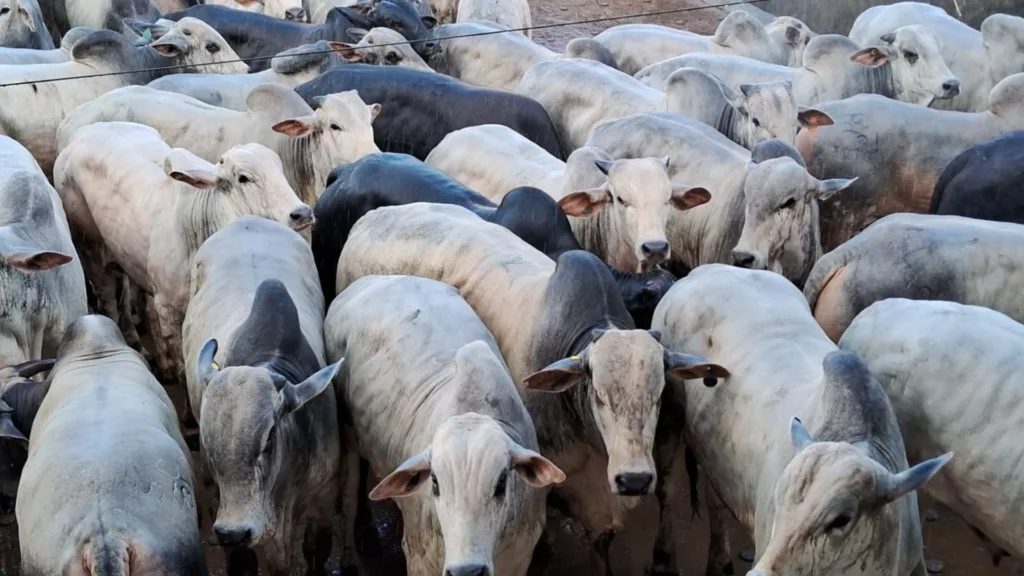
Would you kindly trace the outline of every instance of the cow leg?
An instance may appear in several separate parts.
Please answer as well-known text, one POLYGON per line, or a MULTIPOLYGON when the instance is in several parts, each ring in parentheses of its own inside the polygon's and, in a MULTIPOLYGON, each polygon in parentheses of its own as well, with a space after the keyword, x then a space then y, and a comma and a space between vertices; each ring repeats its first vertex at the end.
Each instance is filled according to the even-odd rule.
POLYGON ((311 576, 326 576, 326 566, 332 550, 332 531, 330 522, 318 525, 310 523, 307 527, 303 544, 303 552, 306 565, 306 575, 311 576))
POLYGON ((663 418, 659 422, 656 438, 655 457, 658 479, 656 490, 660 510, 659 519, 659 527, 654 546, 652 563, 646 572, 651 576, 678 575, 675 553, 675 539, 676 493, 672 488, 678 488, 678 482, 673 472, 680 452, 683 448, 681 436, 674 429, 670 422, 663 418))
POLYGON ((364 473, 368 475, 368 467, 364 472, 358 452, 352 448, 355 444, 355 438, 351 435, 349 426, 344 426, 342 430, 342 439, 343 445, 341 470, 340 468, 341 484, 339 492, 337 515, 340 517, 337 523, 338 540, 341 548, 340 559, 340 565, 343 576, 350 574, 359 574, 359 561, 355 537, 355 521, 362 494, 360 490, 364 483, 362 477, 364 473))
POLYGON ((227 576, 258 576, 258 561, 256 553, 250 548, 236 547, 224 550, 226 554, 227 576))
POLYGON ((595 556, 604 564, 604 576, 614 576, 610 556, 610 548, 616 534, 612 531, 607 531, 602 533, 592 540, 592 545, 595 556))
POLYGON ((728 532, 728 523, 731 513, 706 479, 704 483, 708 510, 710 533, 708 559, 706 576, 727 576, 735 574, 732 560, 728 532))

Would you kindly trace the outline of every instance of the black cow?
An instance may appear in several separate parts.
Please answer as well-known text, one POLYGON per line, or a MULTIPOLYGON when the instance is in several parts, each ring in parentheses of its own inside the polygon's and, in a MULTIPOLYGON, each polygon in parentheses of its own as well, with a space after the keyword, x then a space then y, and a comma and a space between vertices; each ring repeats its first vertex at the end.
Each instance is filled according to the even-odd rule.
MULTIPOLYGON (((563 211, 547 193, 532 187, 519 187, 507 194, 499 206, 437 170, 407 155, 387 153, 367 156, 354 163, 336 167, 328 177, 327 188, 315 207, 316 222, 312 237, 312 248, 325 296, 330 301, 336 293, 335 284, 338 259, 351 229, 359 218, 375 208, 421 202, 452 204, 465 207, 484 219, 507 228, 532 246, 556 260, 564 252, 581 249, 563 211)), ((656 268, 643 275, 611 270, 629 312, 640 326, 649 326, 655 307, 676 279, 669 272, 656 268)))
POLYGON ((46 392, 46 383, 30 379, 38 374, 49 370, 55 365, 55 360, 35 360, 0 370, 0 384, 5 389, 0 397, 0 514, 14 513, 13 505, 21 473, 27 460, 28 437, 31 433, 33 422, 46 392))
POLYGON ((164 18, 176 21, 184 17, 193 17, 204 21, 220 33, 242 59, 246 59, 252 73, 270 68, 271 57, 285 50, 321 40, 356 43, 357 39, 348 33, 351 28, 370 29, 374 27, 391 28, 412 42, 412 47, 425 58, 429 58, 437 49, 437 41, 427 41, 436 20, 431 16, 420 16, 418 9, 409 0, 379 0, 372 3, 365 14, 356 9, 339 7, 331 9, 324 24, 308 24, 282 20, 264 15, 217 5, 199 5, 163 16, 164 18))
POLYGON ((509 92, 485 89, 468 85, 445 75, 401 67, 360 65, 347 65, 327 70, 316 78, 296 88, 296 92, 315 108, 314 97, 355 89, 366 103, 381 103, 382 111, 374 124, 375 139, 379 148, 386 152, 406 153, 423 160, 447 134, 465 127, 487 124, 505 125, 537 144, 557 158, 565 159, 566 155, 547 111, 535 100, 509 92))
POLYGON ((987 220, 1024 224, 1024 131, 1016 131, 972 147, 961 153, 946 166, 936 183, 931 202, 930 214, 955 215, 987 220))

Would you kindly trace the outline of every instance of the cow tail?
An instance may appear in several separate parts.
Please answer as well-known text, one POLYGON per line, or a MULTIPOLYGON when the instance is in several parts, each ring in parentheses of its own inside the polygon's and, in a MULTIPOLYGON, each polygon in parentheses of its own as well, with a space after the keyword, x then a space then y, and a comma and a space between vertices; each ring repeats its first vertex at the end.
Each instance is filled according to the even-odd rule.
POLYGON ((814 265, 805 283, 803 291, 811 310, 814 310, 820 293, 832 278, 840 267, 846 264, 848 250, 841 247, 822 256, 814 265))
MULTIPOLYGON (((82 576, 130 576, 131 547, 123 538, 117 538, 101 537, 85 543, 79 553, 79 562, 82 576)), ((70 575, 75 576, 79 572, 71 571, 70 575)))

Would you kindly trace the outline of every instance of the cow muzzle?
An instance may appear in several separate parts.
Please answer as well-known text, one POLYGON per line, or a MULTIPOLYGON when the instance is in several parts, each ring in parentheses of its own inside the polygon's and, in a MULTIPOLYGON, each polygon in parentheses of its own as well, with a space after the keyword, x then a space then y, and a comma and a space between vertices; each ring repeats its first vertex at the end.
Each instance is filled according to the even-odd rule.
POLYGON ((468 564, 466 565, 462 565, 446 567, 445 572, 445 576, 492 576, 492 571, 488 566, 480 564, 468 564))
POLYGON ((766 269, 766 264, 764 259, 759 253, 738 249, 732 251, 733 262, 734 266, 754 270, 762 270, 766 269))
POLYGON ((615 476, 614 481, 617 494, 623 496, 641 496, 650 494, 654 487, 654 478, 653 474, 643 472, 639 473, 620 473, 615 476))
POLYGON ((304 205, 293 210, 289 215, 289 226, 294 230, 298 232, 306 229, 313 225, 314 221, 313 209, 308 206, 304 205))
POLYGON ((305 10, 301 7, 294 7, 288 8, 285 12, 285 20, 289 21, 302 22, 307 22, 305 10))
POLYGON ((945 81, 942 85, 942 94, 939 98, 952 98, 960 94, 961 88, 961 82, 956 77, 945 81))
POLYGON ((667 260, 670 255, 670 247, 668 242, 664 240, 653 240, 643 242, 640 247, 641 271, 645 271, 667 260))
POLYGON ((218 546, 227 547, 247 547, 252 545, 253 536, 253 532, 252 528, 247 526, 221 525, 215 523, 213 529, 213 544, 218 546))

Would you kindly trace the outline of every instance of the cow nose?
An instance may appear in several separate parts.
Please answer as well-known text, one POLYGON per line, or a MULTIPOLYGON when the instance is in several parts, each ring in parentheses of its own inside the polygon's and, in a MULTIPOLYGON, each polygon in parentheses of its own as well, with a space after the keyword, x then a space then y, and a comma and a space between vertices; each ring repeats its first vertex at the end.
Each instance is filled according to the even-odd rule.
POLYGON ((654 480, 652 474, 646 473, 622 473, 615 476, 615 483, 618 493, 625 496, 638 496, 645 495, 649 492, 654 480))
POLYGON ((753 267, 756 259, 755 255, 745 251, 733 250, 733 262, 735 266, 748 269, 753 267))
POLYGON ((445 576, 490 576, 491 573, 487 566, 481 565, 464 565, 460 566, 455 566, 446 569, 445 576))
POLYGON ((288 8, 285 12, 285 19, 291 21, 301 21, 305 20, 305 10, 301 7, 294 7, 288 8))
POLYGON ((223 546, 246 546, 251 545, 252 531, 249 527, 229 526, 220 526, 215 524, 213 529, 218 545, 223 546))
POLYGON ((303 205, 293 210, 289 215, 290 224, 293 229, 300 230, 310 225, 313 221, 313 210, 307 205, 303 205))
POLYGON ((437 54, 440 50, 440 45, 439 41, 435 40, 429 40, 423 43, 423 51, 424 55, 428 58, 437 54))
POLYGON ((946 94, 951 97, 958 95, 960 92, 961 82, 957 79, 952 79, 943 83, 942 86, 943 89, 946 94))
POLYGON ((669 245, 667 241, 662 241, 648 241, 641 244, 641 251, 643 255, 648 261, 654 259, 659 259, 663 260, 667 258, 669 254, 669 245))

